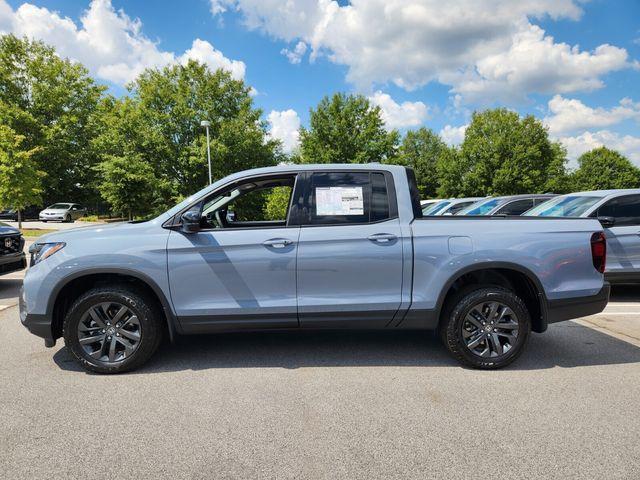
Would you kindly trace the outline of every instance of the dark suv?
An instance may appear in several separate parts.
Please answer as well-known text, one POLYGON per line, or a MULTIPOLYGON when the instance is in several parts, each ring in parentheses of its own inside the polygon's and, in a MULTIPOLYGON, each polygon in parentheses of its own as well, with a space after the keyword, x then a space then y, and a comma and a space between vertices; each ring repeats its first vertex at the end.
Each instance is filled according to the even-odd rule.
POLYGON ((0 275, 14 271, 26 268, 26 258, 23 250, 25 242, 19 230, 4 223, 0 222, 0 275))

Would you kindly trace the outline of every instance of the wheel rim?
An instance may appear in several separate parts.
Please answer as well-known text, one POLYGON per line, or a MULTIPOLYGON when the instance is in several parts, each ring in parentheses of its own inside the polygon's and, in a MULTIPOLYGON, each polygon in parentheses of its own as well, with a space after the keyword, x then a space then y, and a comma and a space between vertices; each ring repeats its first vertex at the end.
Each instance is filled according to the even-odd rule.
POLYGON ((86 354, 96 360, 106 363, 118 363, 131 356, 139 346, 142 332, 139 320, 133 311, 123 304, 116 302, 104 302, 90 308, 83 316, 78 325, 78 337, 80 345, 86 354))
POLYGON ((475 355, 484 358, 497 357, 507 354, 516 344, 519 332, 519 321, 517 316, 510 307, 500 302, 494 301, 489 301, 476 304, 467 313, 462 323, 462 338, 467 349, 475 355))

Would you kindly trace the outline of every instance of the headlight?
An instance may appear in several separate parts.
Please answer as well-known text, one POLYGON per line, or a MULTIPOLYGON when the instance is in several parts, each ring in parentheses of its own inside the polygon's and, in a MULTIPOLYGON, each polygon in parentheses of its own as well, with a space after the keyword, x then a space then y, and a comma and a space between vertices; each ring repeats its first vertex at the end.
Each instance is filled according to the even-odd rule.
POLYGON ((29 249, 29 253, 31 254, 31 264, 32 266, 44 260, 59 251, 65 247, 66 243, 62 242, 57 242, 53 243, 33 243, 29 249))

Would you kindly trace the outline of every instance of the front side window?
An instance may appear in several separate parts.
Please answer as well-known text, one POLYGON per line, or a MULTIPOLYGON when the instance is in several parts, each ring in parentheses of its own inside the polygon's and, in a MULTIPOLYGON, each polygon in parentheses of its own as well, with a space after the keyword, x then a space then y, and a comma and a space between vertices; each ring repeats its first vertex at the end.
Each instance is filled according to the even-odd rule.
POLYGON ((326 225, 357 224, 381 221, 390 218, 390 207, 388 191, 385 177, 383 173, 355 172, 318 172, 311 175, 309 180, 307 196, 308 214, 307 224, 314 225, 326 225))
POLYGON ((615 218, 615 226, 631 226, 640 225, 640 195, 632 195, 613 199, 597 209, 597 217, 603 217, 607 216, 615 218))
POLYGON ((201 219, 201 228, 206 229, 240 228, 255 227, 279 227, 286 226, 287 218, 295 181, 295 176, 291 175, 286 177, 253 179, 237 184, 220 192, 216 192, 202 202, 201 219))

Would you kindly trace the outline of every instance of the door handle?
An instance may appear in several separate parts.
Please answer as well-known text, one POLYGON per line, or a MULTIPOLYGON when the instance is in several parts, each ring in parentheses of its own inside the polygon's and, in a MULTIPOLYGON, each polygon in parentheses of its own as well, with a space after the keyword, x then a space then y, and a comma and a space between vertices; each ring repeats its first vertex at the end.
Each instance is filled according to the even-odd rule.
POLYGON ((276 238, 274 239, 270 239, 263 242, 263 245, 268 247, 279 248, 284 248, 290 245, 294 242, 292 240, 281 238, 276 238))
POLYGON ((392 241, 397 240, 397 236, 393 234, 385 233, 377 233, 379 234, 374 234, 369 236, 368 239, 371 241, 381 243, 387 243, 392 241))

